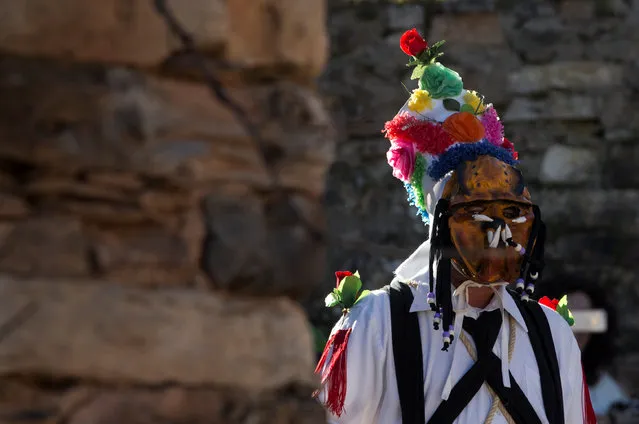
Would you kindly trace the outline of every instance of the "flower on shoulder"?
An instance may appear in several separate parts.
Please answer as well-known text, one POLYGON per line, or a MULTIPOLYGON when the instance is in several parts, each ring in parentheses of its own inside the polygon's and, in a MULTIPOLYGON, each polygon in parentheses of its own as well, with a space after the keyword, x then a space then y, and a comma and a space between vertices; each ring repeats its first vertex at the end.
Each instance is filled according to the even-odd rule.
POLYGON ((559 300, 555 299, 550 299, 549 297, 545 296, 541 298, 540 298, 538 302, 538 303, 546 306, 554 310, 556 310, 559 302, 559 300))
POLYGON ((546 296, 543 297, 537 302, 548 307, 554 310, 558 313, 567 321, 570 326, 574 326, 574 318, 571 312, 568 307, 568 299, 566 294, 559 300, 555 299, 551 299, 546 296))
POLYGON ((326 307, 331 307, 340 306, 345 314, 358 302, 369 294, 370 294, 370 290, 362 290, 362 282, 358 272, 352 273, 349 271, 338 271, 335 273, 337 281, 336 287, 325 299, 325 303, 326 307))

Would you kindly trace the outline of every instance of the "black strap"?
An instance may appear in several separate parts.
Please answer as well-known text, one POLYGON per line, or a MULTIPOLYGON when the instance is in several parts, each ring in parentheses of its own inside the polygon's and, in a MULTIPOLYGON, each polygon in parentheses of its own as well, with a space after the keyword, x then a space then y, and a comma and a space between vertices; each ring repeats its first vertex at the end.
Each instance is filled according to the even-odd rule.
POLYGON ((512 418, 519 424, 542 424, 531 404, 511 374, 510 379, 511 389, 506 388, 503 384, 501 369, 501 361, 492 351, 502 325, 502 316, 499 310, 481 313, 477 321, 466 316, 463 326, 476 343, 477 361, 465 374, 452 389, 448 400, 441 403, 430 419, 428 423, 439 424, 448 424, 453 422, 470 402, 485 382, 493 389, 512 418))
MULTIPOLYGON (((413 298, 409 285, 393 281, 390 286, 383 287, 389 293, 390 303, 393 350, 398 390, 403 424, 422 424, 426 422, 425 414, 423 359, 421 347, 421 338, 417 313, 409 313, 413 298)), ((545 412, 550 424, 564 424, 563 400, 559 370, 555 348, 547 319, 537 302, 524 302, 520 300, 519 295, 509 290, 525 320, 530 340, 538 365, 545 412)), ((525 396, 511 374, 511 389, 504 388, 500 371, 488 375, 487 382, 504 403, 507 410, 518 423, 526 423, 525 419, 517 420, 518 412, 527 408, 519 403, 525 396)), ((458 396, 455 392, 461 381, 451 391, 448 403, 458 396)), ((496 357, 488 360, 484 366, 493 368, 492 362, 500 360, 496 357)), ((429 422, 438 423, 453 422, 454 418, 450 421, 434 421, 432 417, 429 422)), ((530 416, 537 417, 533 412, 530 416)))
POLYGON ((564 410, 561 380, 556 352, 549 323, 545 314, 538 303, 533 301, 528 302, 522 301, 516 293, 509 291, 518 307, 528 328, 528 334, 539 370, 542 397, 547 418, 550 424, 564 424, 564 410))
POLYGON ((403 424, 425 424, 425 408, 423 362, 420 330, 417 313, 409 313, 413 297, 410 287, 395 280, 390 285, 384 288, 389 292, 393 350, 395 362, 395 370, 403 424))

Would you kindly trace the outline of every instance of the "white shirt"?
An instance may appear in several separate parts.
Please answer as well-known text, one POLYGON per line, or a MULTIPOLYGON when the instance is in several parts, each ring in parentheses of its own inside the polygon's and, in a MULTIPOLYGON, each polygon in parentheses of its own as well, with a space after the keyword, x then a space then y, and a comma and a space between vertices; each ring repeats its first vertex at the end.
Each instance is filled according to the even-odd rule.
MULTIPOLYGON (((347 381, 344 411, 339 418, 329 413, 328 422, 332 424, 402 424, 394 364, 391 328, 389 296, 385 290, 376 290, 356 304, 334 327, 333 333, 340 329, 352 329, 347 348, 347 381)), ((433 331, 433 315, 426 301, 427 285, 427 273, 422 276, 412 288, 414 296, 411 312, 418 314, 421 337, 424 366, 425 417, 429 419, 450 390, 474 363, 464 345, 456 337, 448 352, 441 351, 442 343, 441 332, 433 331)), ((559 314, 549 308, 542 306, 549 323, 557 354, 563 393, 565 424, 580 424, 584 422, 582 409, 583 381, 580 350, 568 324, 559 314)), ((503 306, 503 311, 513 317, 516 327, 516 340, 509 369, 543 423, 548 423, 545 414, 537 364, 527 332, 527 327, 514 301, 502 285, 485 310, 493 310, 503 306)), ((485 383, 454 422, 458 424, 473 424, 484 423, 493 401, 485 383)), ((463 294, 454 299, 455 310, 466 305, 465 315, 476 319, 482 310, 468 306, 463 294)), ((501 332, 492 351, 501 359, 501 332)), ((492 422, 496 424, 506 424, 505 419, 498 411, 492 422)), ((509 320, 505 319, 501 331, 509 334, 509 320)), ((325 393, 321 392, 319 398, 323 402, 325 393)))

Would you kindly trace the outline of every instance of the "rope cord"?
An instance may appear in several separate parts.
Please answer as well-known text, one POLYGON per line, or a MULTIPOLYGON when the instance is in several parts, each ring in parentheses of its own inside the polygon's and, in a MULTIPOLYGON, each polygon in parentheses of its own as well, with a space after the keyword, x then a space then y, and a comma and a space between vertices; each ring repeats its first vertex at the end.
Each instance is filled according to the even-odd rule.
MULTIPOLYGON (((492 399, 492 404, 488 414, 483 424, 491 424, 497 411, 501 412, 508 424, 517 424, 510 415, 499 398, 490 386, 486 385, 492 399)), ((509 315, 509 327, 508 360, 509 364, 512 360, 512 355, 514 350, 516 338, 516 324, 513 318, 509 315)), ((471 358, 475 361, 478 359, 474 347, 464 332, 460 332, 459 338, 465 347, 471 358)))

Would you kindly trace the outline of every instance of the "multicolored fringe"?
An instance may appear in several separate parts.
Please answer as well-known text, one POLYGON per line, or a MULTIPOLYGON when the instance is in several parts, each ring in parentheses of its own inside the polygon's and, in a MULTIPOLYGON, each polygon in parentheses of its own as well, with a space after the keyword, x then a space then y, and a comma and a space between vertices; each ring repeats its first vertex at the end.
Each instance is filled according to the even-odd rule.
MULTIPOLYGON (((343 412, 346 395, 347 379, 347 345, 352 329, 342 329, 333 334, 328 341, 315 370, 316 375, 321 373, 321 386, 327 389, 326 396, 324 404, 331 413, 339 417, 343 412), (325 367, 329 354, 331 354, 330 362, 325 367)), ((319 390, 315 395, 319 395, 319 390)))
POLYGON ((426 225, 430 224, 430 218, 428 213, 426 210, 426 206, 425 197, 423 189, 423 178, 426 166, 426 159, 421 155, 417 155, 413 174, 410 183, 404 183, 408 194, 408 201, 410 205, 417 207, 418 211, 417 215, 421 216, 422 220, 426 225))
POLYGON ((484 140, 476 143, 459 143, 452 146, 436 159, 432 161, 428 168, 427 173, 433 180, 438 181, 442 178, 449 172, 457 168, 458 165, 464 162, 474 160, 483 155, 487 155, 492 156, 509 165, 514 166, 518 163, 513 157, 513 153, 505 148, 496 146, 484 140))

